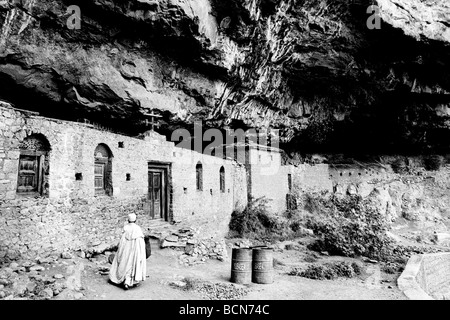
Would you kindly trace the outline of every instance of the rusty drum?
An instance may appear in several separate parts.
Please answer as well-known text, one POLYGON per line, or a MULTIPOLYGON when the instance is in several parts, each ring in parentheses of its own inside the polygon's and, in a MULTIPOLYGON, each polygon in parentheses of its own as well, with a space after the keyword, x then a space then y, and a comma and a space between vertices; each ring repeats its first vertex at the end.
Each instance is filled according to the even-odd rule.
POLYGON ((273 283, 273 277, 274 279, 273 270, 273 250, 269 248, 255 248, 252 252, 252 282, 259 284, 268 284, 273 283))
POLYGON ((231 278, 231 282, 239 284, 247 284, 251 283, 251 274, 252 254, 252 250, 244 248, 232 248, 232 255, 231 278))

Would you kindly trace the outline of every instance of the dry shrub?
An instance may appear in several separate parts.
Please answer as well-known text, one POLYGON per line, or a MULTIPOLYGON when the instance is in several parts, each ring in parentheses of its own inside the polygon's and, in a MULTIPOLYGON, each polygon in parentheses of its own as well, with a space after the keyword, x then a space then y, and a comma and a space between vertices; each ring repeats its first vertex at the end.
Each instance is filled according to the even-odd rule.
POLYGON ((229 235, 231 237, 238 237, 262 240, 277 240, 284 239, 284 235, 288 229, 288 225, 285 218, 275 216, 269 213, 267 206, 269 200, 263 197, 253 200, 251 200, 243 211, 233 211, 229 225, 230 230, 229 235))
POLYGON ((444 157, 439 155, 431 155, 424 158, 424 166, 427 171, 436 171, 438 170, 444 165, 445 161, 444 157))
POLYGON ((335 279, 339 277, 352 278, 361 273, 361 270, 358 264, 354 263, 346 262, 330 262, 332 263, 318 264, 313 264, 309 265, 306 269, 302 270, 297 268, 293 268, 288 274, 291 275, 303 277, 311 279, 320 280, 331 280, 335 279))

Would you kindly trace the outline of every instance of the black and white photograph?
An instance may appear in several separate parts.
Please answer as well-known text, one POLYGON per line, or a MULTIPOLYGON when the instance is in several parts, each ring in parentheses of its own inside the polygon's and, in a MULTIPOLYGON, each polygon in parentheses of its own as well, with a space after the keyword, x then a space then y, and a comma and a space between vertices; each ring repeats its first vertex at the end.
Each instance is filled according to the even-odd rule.
MULTIPOLYGON (((52 300, 83 302, 147 300, 142 307, 167 317, 223 318, 248 315, 267 319, 303 309, 299 301, 347 300, 372 301, 450 300, 450 0, 0 0, 0 300, 27 300, 53 304, 52 300)), ((115 302, 101 308, 114 310, 115 302)))

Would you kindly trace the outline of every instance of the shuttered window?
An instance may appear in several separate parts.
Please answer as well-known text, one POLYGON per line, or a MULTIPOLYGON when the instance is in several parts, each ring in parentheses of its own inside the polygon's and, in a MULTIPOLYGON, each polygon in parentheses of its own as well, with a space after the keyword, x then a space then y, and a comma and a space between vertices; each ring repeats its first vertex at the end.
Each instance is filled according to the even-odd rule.
POLYGON ((39 172, 39 156, 21 155, 19 160, 19 164, 18 183, 17 192, 20 193, 38 192, 40 175, 39 172))

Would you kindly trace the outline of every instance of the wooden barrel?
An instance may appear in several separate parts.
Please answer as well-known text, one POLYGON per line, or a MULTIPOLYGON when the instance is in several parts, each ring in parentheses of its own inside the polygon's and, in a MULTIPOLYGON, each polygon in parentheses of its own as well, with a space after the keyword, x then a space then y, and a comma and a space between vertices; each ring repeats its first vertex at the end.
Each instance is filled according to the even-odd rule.
POLYGON ((252 253, 251 249, 239 248, 232 248, 232 255, 231 278, 231 282, 239 284, 247 284, 251 282, 251 269, 252 253))
POLYGON ((256 248, 252 250, 252 282, 260 284, 268 284, 273 283, 273 253, 272 249, 268 248, 256 248))

